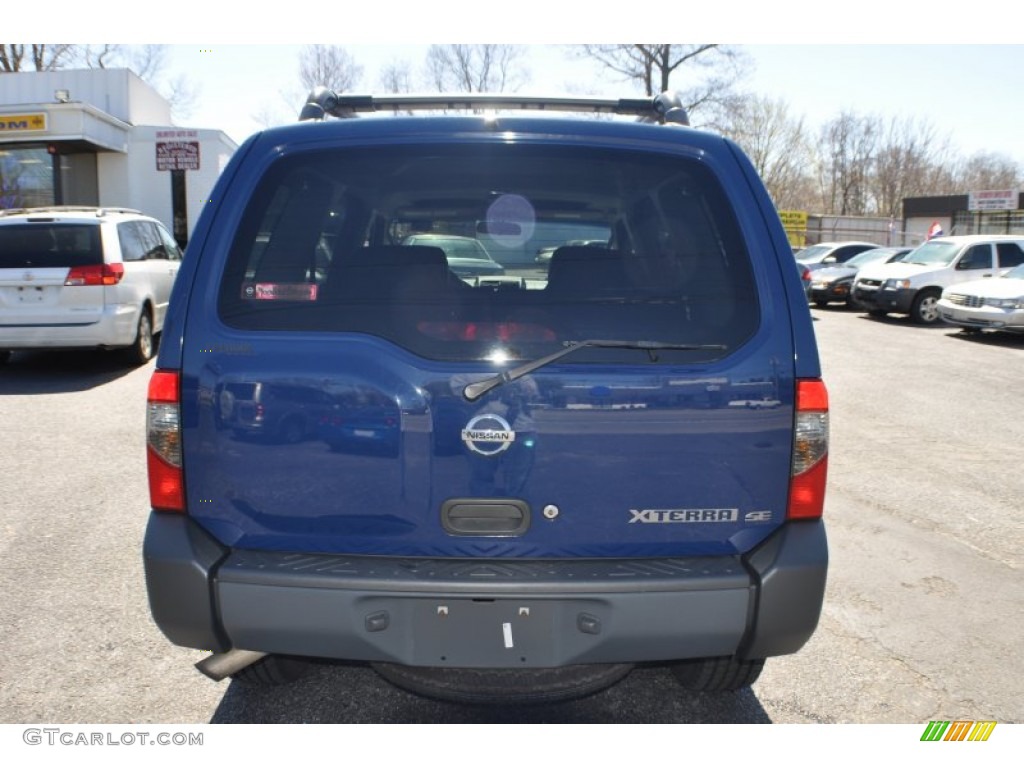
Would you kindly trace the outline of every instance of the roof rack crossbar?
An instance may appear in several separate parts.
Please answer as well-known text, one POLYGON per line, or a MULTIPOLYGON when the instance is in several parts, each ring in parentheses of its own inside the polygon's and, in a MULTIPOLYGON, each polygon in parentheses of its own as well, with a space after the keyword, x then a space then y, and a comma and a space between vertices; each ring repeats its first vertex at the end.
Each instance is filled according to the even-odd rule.
POLYGON ((505 110, 565 111, 600 113, 636 116, 647 122, 667 122, 689 125, 688 117, 677 94, 667 92, 654 97, 618 99, 583 97, 531 97, 514 94, 439 94, 417 95, 402 94, 377 96, 338 94, 325 88, 316 88, 310 94, 300 114, 300 121, 324 119, 327 114, 340 118, 354 118, 360 112, 432 110, 505 110))
POLYGON ((139 210, 130 208, 110 206, 64 205, 46 205, 33 207, 23 207, 0 210, 0 216, 7 215, 17 215, 30 214, 35 215, 48 213, 73 212, 95 213, 97 217, 110 213, 141 214, 139 210))

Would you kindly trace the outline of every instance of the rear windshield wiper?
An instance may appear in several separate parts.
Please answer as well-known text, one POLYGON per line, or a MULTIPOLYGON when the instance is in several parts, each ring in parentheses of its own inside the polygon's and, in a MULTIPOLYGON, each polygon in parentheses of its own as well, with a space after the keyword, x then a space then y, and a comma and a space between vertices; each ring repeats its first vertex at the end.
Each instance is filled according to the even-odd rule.
POLYGON ((727 346, 720 344, 685 344, 651 341, 596 340, 564 341, 564 348, 556 352, 500 373, 481 381, 469 384, 463 390, 464 397, 469 401, 473 401, 500 385, 514 381, 579 349, 586 348, 612 348, 637 349, 647 351, 652 362, 658 362, 657 352, 663 350, 704 351, 723 351, 727 346))

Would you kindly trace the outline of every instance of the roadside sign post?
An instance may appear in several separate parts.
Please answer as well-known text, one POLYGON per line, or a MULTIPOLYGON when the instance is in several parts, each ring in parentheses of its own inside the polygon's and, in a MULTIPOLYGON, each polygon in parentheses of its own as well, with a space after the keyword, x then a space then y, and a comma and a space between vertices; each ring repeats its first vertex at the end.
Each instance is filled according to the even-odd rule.
POLYGON ((172 199, 173 235, 183 249, 188 239, 187 210, 187 196, 185 190, 185 171, 200 171, 200 146, 198 130, 160 130, 156 132, 155 154, 157 171, 169 171, 171 177, 172 199))

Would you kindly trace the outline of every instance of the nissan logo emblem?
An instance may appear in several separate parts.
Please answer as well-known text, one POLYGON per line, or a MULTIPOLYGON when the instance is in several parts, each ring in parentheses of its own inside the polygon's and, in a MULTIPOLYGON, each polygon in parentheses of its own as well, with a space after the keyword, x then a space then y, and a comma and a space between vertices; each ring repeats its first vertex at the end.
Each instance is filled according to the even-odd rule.
POLYGON ((461 433, 462 440, 471 451, 484 456, 494 456, 508 449, 515 440, 516 434, 509 423, 501 416, 491 413, 478 415, 471 419, 461 433))

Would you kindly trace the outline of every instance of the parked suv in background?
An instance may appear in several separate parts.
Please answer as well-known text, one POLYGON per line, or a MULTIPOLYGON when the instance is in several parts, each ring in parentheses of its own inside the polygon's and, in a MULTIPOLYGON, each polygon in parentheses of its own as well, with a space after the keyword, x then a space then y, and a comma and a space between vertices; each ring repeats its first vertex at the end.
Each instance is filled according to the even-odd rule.
POLYGON ((909 315, 913 321, 923 324, 933 324, 942 321, 938 303, 944 288, 963 282, 997 276, 1024 262, 1024 236, 968 235, 933 238, 915 249, 898 262, 869 266, 859 272, 854 284, 854 300, 873 315, 880 316, 892 313, 909 315))
POLYGON ((154 336, 162 330, 171 291, 182 255, 174 240, 161 223, 132 209, 61 206, 0 211, 0 362, 6 362, 13 350, 100 348, 124 348, 130 360, 140 365, 154 356, 154 336))
POLYGON ((198 666, 210 677, 279 683, 315 658, 368 662, 385 677, 416 692, 467 701, 543 700, 584 694, 610 685, 641 661, 669 664, 682 684, 704 691, 741 688, 755 681, 767 657, 799 651, 817 626, 826 582, 827 548, 822 517, 827 466, 828 408, 808 305, 783 227, 750 161, 728 139, 671 123, 685 113, 668 96, 637 100, 529 99, 517 96, 347 97, 319 90, 303 113, 349 117, 270 129, 247 140, 226 167, 190 240, 149 392, 147 437, 151 508, 144 546, 146 581, 154 620, 174 644, 215 651, 198 666), (292 388, 294 399, 328 407, 315 441, 234 440, 221 395, 253 381, 292 388), (407 239, 427 233, 483 233, 507 281, 461 280, 440 247, 407 239), (392 116, 389 112, 454 104, 472 110, 544 107, 545 115, 392 116), (555 229, 563 239, 601 242, 559 247, 545 266, 530 258, 555 229), (644 122, 551 116, 557 108, 642 115, 644 122))

